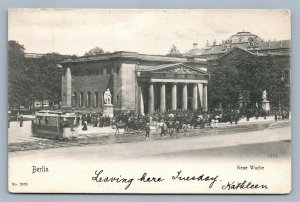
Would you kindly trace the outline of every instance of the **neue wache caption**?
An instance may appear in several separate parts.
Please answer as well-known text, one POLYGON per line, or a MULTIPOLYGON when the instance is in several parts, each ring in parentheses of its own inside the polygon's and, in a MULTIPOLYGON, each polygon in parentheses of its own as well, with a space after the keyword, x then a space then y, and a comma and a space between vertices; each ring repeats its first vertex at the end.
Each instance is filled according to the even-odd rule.
POLYGON ((91 179, 96 183, 100 185, 100 187, 110 183, 121 184, 125 191, 129 189, 134 186, 138 186, 139 183, 158 184, 168 181, 171 181, 171 183, 192 182, 196 182, 203 183, 210 189, 214 187, 220 188, 223 190, 267 190, 269 185, 263 184, 258 184, 254 182, 244 179, 246 180, 234 181, 236 180, 228 181, 223 181, 219 175, 208 175, 204 173, 200 173, 197 175, 190 175, 183 170, 179 170, 169 176, 160 177, 156 176, 152 176, 146 172, 142 172, 139 178, 131 178, 125 177, 121 175, 115 176, 110 176, 102 169, 95 171, 91 179))

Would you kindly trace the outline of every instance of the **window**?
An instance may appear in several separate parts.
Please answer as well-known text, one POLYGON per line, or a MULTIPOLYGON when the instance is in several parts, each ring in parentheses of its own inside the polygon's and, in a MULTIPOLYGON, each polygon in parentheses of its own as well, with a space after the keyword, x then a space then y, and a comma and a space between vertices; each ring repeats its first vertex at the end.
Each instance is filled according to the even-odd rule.
POLYGON ((86 106, 88 109, 91 105, 91 93, 89 92, 87 92, 87 97, 86 106))
POLYGON ((83 102, 84 94, 85 93, 81 92, 80 93, 79 106, 82 107, 83 107, 83 102))
POLYGON ((97 108, 98 108, 99 104, 99 95, 97 91, 96 91, 94 95, 94 107, 97 108))
POLYGON ((73 107, 76 107, 77 105, 77 94, 75 91, 73 94, 73 107))
POLYGON ((49 121, 48 117, 45 117, 45 124, 49 124, 49 121))

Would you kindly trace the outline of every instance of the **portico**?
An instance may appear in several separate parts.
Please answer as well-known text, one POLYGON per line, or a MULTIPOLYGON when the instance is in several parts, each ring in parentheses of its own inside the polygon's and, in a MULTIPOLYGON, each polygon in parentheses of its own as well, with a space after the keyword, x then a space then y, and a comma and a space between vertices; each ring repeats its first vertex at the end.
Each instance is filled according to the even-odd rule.
POLYGON ((158 110, 162 112, 169 110, 175 110, 179 109, 184 110, 197 110, 201 108, 207 109, 207 94, 208 74, 204 71, 181 64, 174 64, 170 65, 166 65, 159 67, 152 68, 148 66, 146 68, 142 67, 138 70, 139 72, 138 85, 140 90, 139 91, 139 112, 152 114, 153 112, 158 110))

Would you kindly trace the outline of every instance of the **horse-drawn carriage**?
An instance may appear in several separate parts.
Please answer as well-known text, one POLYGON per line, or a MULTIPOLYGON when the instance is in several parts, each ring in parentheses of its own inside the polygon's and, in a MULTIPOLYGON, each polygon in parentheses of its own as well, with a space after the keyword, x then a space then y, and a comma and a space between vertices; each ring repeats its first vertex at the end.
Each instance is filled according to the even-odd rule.
POLYGON ((137 133, 144 132, 147 124, 145 120, 139 119, 139 120, 132 117, 132 118, 127 119, 123 120, 118 120, 115 122, 116 134, 119 133, 120 133, 120 129, 122 129, 124 130, 124 134, 127 133, 137 133))
POLYGON ((210 116, 206 114, 202 115, 197 115, 193 117, 192 116, 191 123, 193 127, 194 128, 196 129, 197 127, 201 128, 201 129, 206 127, 210 127, 211 123, 210 116))

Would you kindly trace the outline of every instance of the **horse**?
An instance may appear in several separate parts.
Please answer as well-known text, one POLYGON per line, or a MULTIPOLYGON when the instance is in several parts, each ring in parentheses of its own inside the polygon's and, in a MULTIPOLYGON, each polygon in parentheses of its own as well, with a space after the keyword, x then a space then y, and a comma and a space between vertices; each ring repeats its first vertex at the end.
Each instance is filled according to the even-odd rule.
POLYGON ((121 122, 118 122, 114 125, 116 126, 116 130, 115 134, 119 134, 119 129, 124 129, 124 133, 122 134, 125 134, 128 127, 126 123, 119 121, 121 122))

